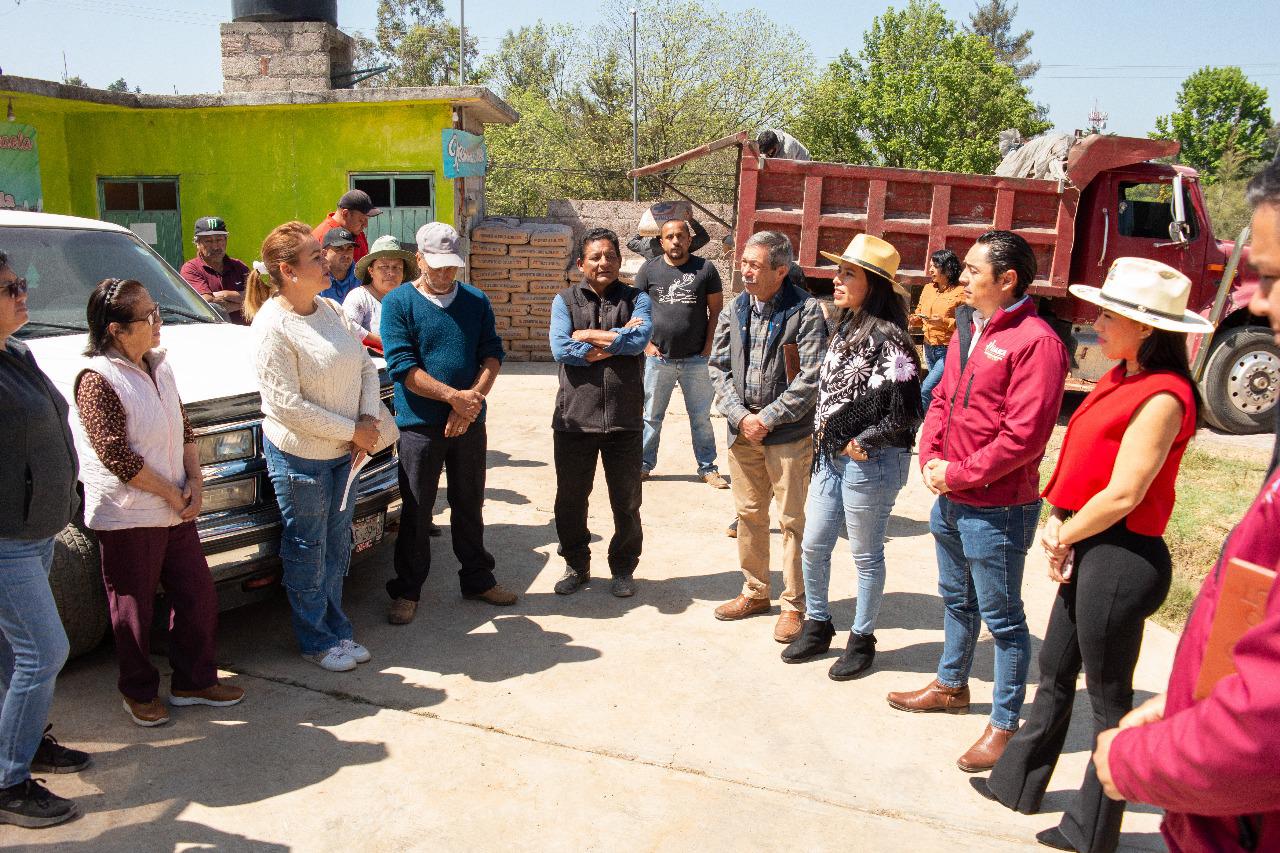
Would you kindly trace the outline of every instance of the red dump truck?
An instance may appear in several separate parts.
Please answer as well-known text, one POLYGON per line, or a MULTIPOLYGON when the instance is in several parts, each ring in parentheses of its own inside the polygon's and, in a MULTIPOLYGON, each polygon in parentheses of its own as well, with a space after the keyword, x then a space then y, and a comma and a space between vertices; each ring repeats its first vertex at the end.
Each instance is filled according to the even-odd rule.
POLYGON ((1216 333, 1206 342, 1192 335, 1193 368, 1205 399, 1204 418, 1229 433, 1269 431, 1280 387, 1280 352, 1267 328, 1245 310, 1258 278, 1248 262, 1247 231, 1235 242, 1215 237, 1195 169, 1151 161, 1172 156, 1180 150, 1177 142, 1098 135, 1081 138, 1070 148, 1063 180, 1028 179, 764 158, 744 131, 632 172, 636 176, 654 176, 676 194, 686 197, 663 177, 688 161, 735 146, 739 151, 734 222, 725 222, 689 198, 705 214, 732 229, 737 259, 751 234, 767 229, 789 235, 813 292, 829 295, 835 269, 818 252, 840 253, 856 233, 867 233, 887 239, 900 251, 903 284, 922 286, 931 252, 948 247, 962 258, 977 237, 989 229, 1012 229, 1034 246, 1040 271, 1031 289, 1043 315, 1055 326, 1073 354, 1068 388, 1087 391, 1109 366, 1099 350, 1091 324, 1100 309, 1069 295, 1068 284, 1100 285, 1112 261, 1123 255, 1156 259, 1184 272, 1194 282, 1189 306, 1215 323, 1216 333))

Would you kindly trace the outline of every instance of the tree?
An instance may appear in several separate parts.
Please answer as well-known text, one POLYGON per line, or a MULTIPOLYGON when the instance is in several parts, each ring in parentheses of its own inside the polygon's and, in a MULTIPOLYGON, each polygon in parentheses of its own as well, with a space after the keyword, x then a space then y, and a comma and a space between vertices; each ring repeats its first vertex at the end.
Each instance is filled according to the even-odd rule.
POLYGON ((816 159, 851 159, 886 166, 968 172, 989 172, 1000 160, 996 135, 1005 128, 1017 128, 1025 138, 1045 131, 1050 124, 1037 116, 1037 109, 1012 69, 998 61, 987 39, 960 31, 935 1, 911 0, 905 10, 887 9, 864 35, 863 50, 855 57, 847 51, 831 65, 805 99, 797 127, 802 139, 814 140, 811 150, 816 159))
POLYGON ((1204 68, 1195 72, 1184 81, 1176 99, 1176 109, 1171 115, 1158 117, 1152 138, 1175 139, 1181 143, 1180 161, 1203 172, 1207 183, 1221 179, 1229 180, 1239 175, 1223 173, 1238 170, 1267 157, 1272 147, 1267 136, 1273 122, 1267 105, 1268 93, 1266 89, 1249 81, 1239 67, 1204 68))
POLYGON ((569 25, 548 26, 539 21, 533 26, 522 26, 518 31, 508 31, 502 40, 497 52, 484 60, 477 76, 505 98, 519 92, 535 92, 547 101, 563 97, 568 90, 572 59, 576 46, 576 31, 569 25))
POLYGON ((88 84, 78 75, 72 75, 71 77, 65 78, 63 82, 66 85, 82 87, 88 87, 88 84))
POLYGON ((1040 68, 1040 63, 1029 59, 1030 53, 1029 42, 1035 32, 1026 29, 1017 35, 1012 34, 1013 20, 1019 10, 1016 2, 1011 5, 1005 0, 987 0, 976 5, 975 11, 970 16, 967 32, 984 38, 990 44, 998 60, 1011 68, 1020 80, 1025 80, 1036 74, 1040 68))
MULTIPOLYGON (((390 66, 390 71, 360 84, 366 86, 429 86, 457 84, 460 29, 445 17, 443 0, 379 0, 373 39, 363 35, 356 36, 356 63, 358 67, 390 66)), ((466 47, 466 62, 468 67, 474 67, 478 54, 475 39, 468 37, 466 47)))
POLYGON ((132 92, 138 94, 142 93, 140 87, 135 87, 131 90, 129 85, 124 78, 119 78, 107 86, 107 91, 122 93, 128 93, 132 92))

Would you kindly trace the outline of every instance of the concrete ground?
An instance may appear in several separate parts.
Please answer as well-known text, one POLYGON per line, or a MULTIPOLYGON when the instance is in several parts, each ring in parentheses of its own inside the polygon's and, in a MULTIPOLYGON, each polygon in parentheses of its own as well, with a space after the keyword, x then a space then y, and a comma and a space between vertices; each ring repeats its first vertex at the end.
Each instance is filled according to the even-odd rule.
MULTIPOLYGON (((974 709, 969 716, 902 714, 885 704, 886 691, 922 687, 932 678, 942 640, 933 546, 926 527, 931 498, 914 477, 898 499, 891 526, 888 589, 879 623, 876 667, 860 681, 832 683, 825 671, 847 638, 856 584, 843 540, 833 563, 833 614, 842 633, 827 660, 792 666, 781 663, 771 617, 717 623, 710 610, 740 589, 735 544, 722 533, 733 513, 731 496, 697 481, 681 398, 672 401, 656 475, 644 488, 645 549, 634 599, 614 599, 604 578, 569 599, 551 592, 563 564, 555 557, 550 421, 556 379, 549 365, 511 365, 498 382, 489 417, 488 539, 502 583, 522 594, 516 607, 501 609, 459 599, 447 529, 415 624, 397 628, 385 622, 389 542, 353 569, 346 593, 347 610, 374 659, 354 673, 330 674, 299 658, 282 598, 222 616, 219 659, 229 681, 247 689, 245 703, 229 709, 179 708, 168 726, 142 730, 121 710, 110 647, 71 663, 61 677, 52 720, 62 742, 94 752, 95 766, 75 776, 49 776, 50 788, 79 801, 84 817, 42 832, 0 826, 0 845, 32 851, 187 850, 326 851, 519 847, 540 850, 829 849, 833 850, 1034 849, 1034 832, 1055 824, 1081 779, 1090 741, 1088 705, 1081 689, 1072 734, 1040 816, 1022 816, 979 798, 953 762, 982 731, 991 696, 992 645, 981 641, 973 674, 974 709)), ((1139 701, 1162 689, 1177 638, 1150 624, 1136 680, 1139 701)), ((1041 637, 1054 588, 1034 550, 1024 584, 1031 630, 1041 637)), ((1123 839, 1125 849, 1160 849, 1157 811, 1141 806, 1129 809, 1123 839)), ((607 536, 612 531, 602 481, 595 483, 592 529, 607 536)), ((605 573, 604 541, 595 544, 597 570, 605 573)))

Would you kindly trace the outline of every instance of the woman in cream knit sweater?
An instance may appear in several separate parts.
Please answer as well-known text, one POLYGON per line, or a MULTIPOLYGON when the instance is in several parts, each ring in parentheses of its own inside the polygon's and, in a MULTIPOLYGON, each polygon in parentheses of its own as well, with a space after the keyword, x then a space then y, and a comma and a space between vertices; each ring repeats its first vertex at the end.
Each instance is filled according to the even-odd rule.
POLYGON ((379 389, 377 371, 359 339, 360 334, 335 302, 317 296, 328 284, 320 245, 303 222, 290 222, 276 228, 266 239, 247 285, 244 311, 256 333, 255 365, 261 392, 265 457, 283 520, 281 552, 284 585, 292 608, 292 621, 304 657, 330 671, 346 671, 371 658, 368 650, 354 641, 352 627, 342 608, 342 587, 350 559, 353 499, 340 510, 354 452, 371 452, 378 439, 379 389))

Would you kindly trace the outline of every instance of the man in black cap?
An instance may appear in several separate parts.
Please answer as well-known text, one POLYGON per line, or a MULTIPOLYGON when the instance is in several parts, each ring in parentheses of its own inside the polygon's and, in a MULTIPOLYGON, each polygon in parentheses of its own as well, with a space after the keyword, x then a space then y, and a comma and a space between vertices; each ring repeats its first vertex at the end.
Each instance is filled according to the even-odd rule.
POLYGON ((348 294, 361 284, 355 272, 354 254, 357 243, 355 235, 343 226, 329 229, 321 241, 323 259, 326 265, 330 283, 329 287, 320 292, 320 296, 334 300, 341 304, 348 294))
POLYGON ((194 228, 194 241, 196 245, 196 257, 186 262, 180 270, 180 275, 209 302, 223 309, 231 321, 242 325, 246 323, 241 310, 249 269, 243 262, 227 255, 227 225, 221 217, 197 218, 194 228))
POLYGON ((332 229, 338 227, 345 228, 355 236, 354 261, 358 261, 368 253, 368 243, 365 232, 369 219, 380 215, 381 210, 375 206, 369 194, 360 190, 350 190, 339 199, 336 211, 326 216, 325 220, 313 229, 313 234, 317 240, 323 241, 326 234, 332 229))

